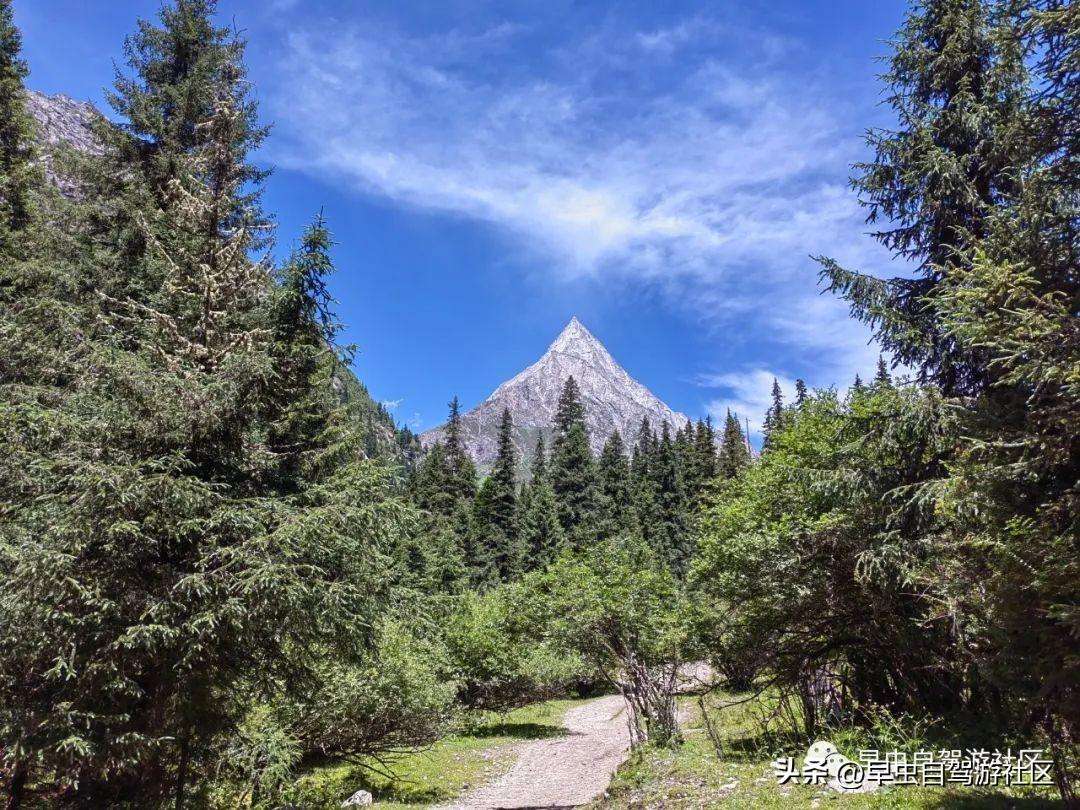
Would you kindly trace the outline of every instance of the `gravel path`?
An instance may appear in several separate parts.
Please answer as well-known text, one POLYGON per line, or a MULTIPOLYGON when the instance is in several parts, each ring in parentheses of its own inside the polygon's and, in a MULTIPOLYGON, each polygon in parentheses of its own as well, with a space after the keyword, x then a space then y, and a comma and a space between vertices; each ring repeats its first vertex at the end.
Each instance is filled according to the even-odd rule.
POLYGON ((629 741, 626 712, 623 697, 616 695, 597 698, 567 712, 562 723, 568 731, 566 736, 532 741, 519 747, 517 760, 507 773, 469 793, 457 803, 445 806, 440 810, 490 810, 494 808, 566 808, 584 804, 604 793, 615 771, 627 756, 629 741))

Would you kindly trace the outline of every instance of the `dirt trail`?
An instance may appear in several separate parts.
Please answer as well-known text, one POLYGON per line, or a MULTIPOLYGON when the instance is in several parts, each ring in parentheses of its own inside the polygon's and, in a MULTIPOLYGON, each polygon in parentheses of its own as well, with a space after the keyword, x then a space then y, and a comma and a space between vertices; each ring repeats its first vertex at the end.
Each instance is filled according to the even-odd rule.
POLYGON ((584 804, 604 793, 615 771, 628 755, 629 741, 625 703, 620 695, 597 698, 568 711, 562 722, 568 733, 564 736, 528 742, 517 748, 517 760, 507 773, 469 793, 454 804, 442 806, 441 810, 490 810, 494 808, 566 808, 584 804))

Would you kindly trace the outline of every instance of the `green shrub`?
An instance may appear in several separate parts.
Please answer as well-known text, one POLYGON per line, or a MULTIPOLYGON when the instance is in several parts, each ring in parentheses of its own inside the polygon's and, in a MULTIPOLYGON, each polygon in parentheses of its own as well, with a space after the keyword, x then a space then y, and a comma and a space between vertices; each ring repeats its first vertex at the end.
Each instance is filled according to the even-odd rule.
POLYGON ((503 710, 567 692, 581 682, 589 680, 589 670, 581 657, 558 647, 544 636, 543 619, 530 604, 531 595, 519 585, 509 585, 484 593, 468 593, 463 595, 457 609, 448 621, 445 636, 452 671, 460 684, 458 698, 469 708, 503 710))
POLYGON ((419 638, 402 622, 388 619, 378 630, 374 653, 360 663, 336 662, 325 664, 320 671, 318 684, 304 699, 293 701, 287 711, 307 753, 356 761, 428 745, 438 739, 452 717, 456 684, 443 678, 441 662, 444 653, 432 644, 419 638))
POLYGON ((256 705, 248 714, 223 752, 220 778, 212 792, 216 805, 223 807, 249 801, 252 808, 277 806, 283 798, 283 791, 291 784, 295 768, 302 756, 301 744, 277 712, 267 705, 256 705))

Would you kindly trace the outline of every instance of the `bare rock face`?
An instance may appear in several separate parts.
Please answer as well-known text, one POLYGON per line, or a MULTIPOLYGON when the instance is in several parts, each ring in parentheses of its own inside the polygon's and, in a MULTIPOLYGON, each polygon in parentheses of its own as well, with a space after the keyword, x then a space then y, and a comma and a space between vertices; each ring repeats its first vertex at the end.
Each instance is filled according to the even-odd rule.
POLYGON ((26 102, 27 110, 36 121, 41 142, 46 145, 69 144, 80 151, 95 154, 101 154, 101 145, 93 132, 93 125, 102 118, 101 114, 91 103, 78 101, 62 94, 50 96, 34 91, 28 91, 26 102))
POLYGON ((34 91, 27 91, 26 106, 35 123, 37 140, 41 148, 46 177, 65 194, 71 196, 76 192, 70 180, 57 176, 52 167, 51 150, 59 146, 67 145, 78 151, 91 154, 102 154, 103 148, 93 130, 94 124, 104 118, 91 103, 76 101, 63 94, 50 96, 34 91))
MULTIPOLYGON (((503 410, 509 407, 515 426, 515 442, 519 458, 527 460, 533 451, 538 436, 543 434, 548 441, 560 393, 568 377, 573 376, 579 387, 586 412, 586 423, 594 453, 598 453, 612 433, 618 430, 629 444, 634 441, 642 421, 647 418, 656 431, 665 423, 676 431, 690 420, 673 410, 627 373, 614 359, 606 348, 574 317, 538 361, 498 387, 486 400, 461 418, 467 449, 480 468, 489 469, 496 455, 498 428, 503 410)), ((444 427, 422 433, 421 440, 426 448, 443 438, 444 427)))

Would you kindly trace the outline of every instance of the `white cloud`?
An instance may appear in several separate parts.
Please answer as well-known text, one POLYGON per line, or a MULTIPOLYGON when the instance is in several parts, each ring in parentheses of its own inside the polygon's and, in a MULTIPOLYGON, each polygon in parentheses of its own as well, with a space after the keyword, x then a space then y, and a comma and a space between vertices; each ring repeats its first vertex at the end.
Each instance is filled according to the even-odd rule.
POLYGON ((558 278, 593 277, 627 280, 658 286, 674 299, 728 325, 739 322, 768 330, 775 341, 822 354, 822 367, 841 373, 863 366, 866 331, 850 322, 842 305, 817 297, 810 254, 827 253, 860 268, 882 267, 885 255, 863 236, 862 212, 845 184, 849 164, 861 150, 858 131, 845 123, 851 111, 846 101, 817 90, 809 77, 786 75, 771 60, 784 49, 779 37, 733 30, 714 52, 738 49, 740 56, 681 58, 677 70, 658 71, 670 53, 700 35, 707 22, 694 20, 629 36, 601 29, 555 50, 546 64, 522 64, 513 46, 522 27, 505 23, 475 32, 451 31, 438 36, 411 37, 390 30, 308 29, 291 35, 283 67, 288 95, 272 100, 280 163, 327 176, 365 193, 494 225, 558 278))
POLYGON ((402 404, 404 400, 403 398, 392 400, 383 400, 382 403, 383 407, 390 411, 394 411, 402 404))
POLYGON ((688 19, 667 27, 658 28, 647 32, 638 32, 635 36, 636 41, 640 48, 646 51, 660 52, 666 55, 670 55, 680 47, 691 41, 716 32, 717 26, 709 21, 700 17, 692 19, 688 19))
POLYGON ((721 389, 723 396, 710 400, 706 407, 715 424, 722 425, 728 411, 737 414, 742 424, 749 422, 751 434, 758 435, 762 432, 764 416, 772 404, 772 386, 775 379, 780 385, 786 403, 793 401, 795 381, 763 368, 757 368, 741 372, 732 372, 706 376, 698 380, 705 387, 721 389))

